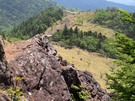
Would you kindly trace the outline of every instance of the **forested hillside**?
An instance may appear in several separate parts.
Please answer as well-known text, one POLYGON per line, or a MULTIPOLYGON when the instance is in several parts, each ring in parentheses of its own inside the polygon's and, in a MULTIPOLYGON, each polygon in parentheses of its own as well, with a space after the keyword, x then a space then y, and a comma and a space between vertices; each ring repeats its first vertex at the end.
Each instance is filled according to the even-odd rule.
POLYGON ((10 37, 8 38, 13 37, 23 39, 27 39, 32 37, 37 34, 44 33, 42 32, 46 31, 46 29, 54 24, 54 22, 59 21, 57 20, 62 20, 63 12, 63 10, 62 9, 58 9, 50 8, 46 10, 41 12, 41 13, 28 19, 28 20, 24 22, 20 25, 16 27, 8 34, 6 36, 10 37))
POLYGON ((61 6, 49 0, 0 0, 0 31, 4 32, 5 31, 11 30, 14 27, 18 25, 23 21, 24 21, 29 18, 36 14, 37 14, 46 9, 50 7, 58 8, 61 6))
MULTIPOLYGON (((135 25, 134 23, 130 23, 126 21, 123 21, 121 18, 122 16, 119 11, 118 12, 116 8, 112 8, 108 7, 108 9, 104 10, 103 9, 97 10, 94 16, 93 17, 93 21, 94 23, 107 26, 107 27, 112 29, 118 32, 122 33, 131 38, 135 38, 135 25)), ((134 18, 135 16, 134 17, 135 13, 130 14, 133 15, 134 18)))

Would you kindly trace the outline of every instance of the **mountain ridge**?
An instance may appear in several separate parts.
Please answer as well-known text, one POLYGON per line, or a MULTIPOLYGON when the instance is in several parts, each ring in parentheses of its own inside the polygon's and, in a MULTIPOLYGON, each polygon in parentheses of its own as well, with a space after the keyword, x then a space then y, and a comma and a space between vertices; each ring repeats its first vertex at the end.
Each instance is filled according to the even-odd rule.
POLYGON ((115 7, 120 8, 124 10, 127 10, 129 12, 134 12, 135 10, 135 6, 129 6, 125 5, 112 2, 111 2, 104 0, 93 0, 95 1, 89 0, 82 0, 84 1, 80 0, 51 0, 58 3, 64 6, 71 8, 79 8, 83 10, 87 10, 91 9, 89 10, 102 9, 106 9, 108 7, 115 7))

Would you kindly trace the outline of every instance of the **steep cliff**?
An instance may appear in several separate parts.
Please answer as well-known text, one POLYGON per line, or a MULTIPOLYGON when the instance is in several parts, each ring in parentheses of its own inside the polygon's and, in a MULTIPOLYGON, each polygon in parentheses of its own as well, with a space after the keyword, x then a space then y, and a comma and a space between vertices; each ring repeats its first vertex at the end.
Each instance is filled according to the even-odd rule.
MULTIPOLYGON (((70 64, 66 62, 68 61, 62 59, 62 57, 56 56, 57 52, 46 38, 44 40, 39 36, 41 35, 37 35, 32 38, 26 41, 20 42, 20 46, 21 46, 23 42, 24 45, 18 50, 22 50, 20 52, 9 61, 9 67, 10 65, 8 72, 10 72, 10 75, 12 78, 13 85, 21 87, 25 97, 28 101, 72 101, 72 98, 71 93, 79 101, 83 101, 83 100, 79 98, 78 94, 79 90, 75 89, 73 86, 77 87, 82 86, 80 90, 89 92, 88 96, 88 101, 109 101, 110 99, 110 95, 104 90, 102 90, 99 84, 93 77, 91 73, 87 71, 82 71, 76 70, 76 69, 73 64, 70 64), (24 79, 20 81, 17 82, 13 79, 16 77, 23 77, 24 79)), ((4 53, 0 52, 0 56, 4 53)), ((2 50, 1 50, 1 51, 5 52, 2 50)))

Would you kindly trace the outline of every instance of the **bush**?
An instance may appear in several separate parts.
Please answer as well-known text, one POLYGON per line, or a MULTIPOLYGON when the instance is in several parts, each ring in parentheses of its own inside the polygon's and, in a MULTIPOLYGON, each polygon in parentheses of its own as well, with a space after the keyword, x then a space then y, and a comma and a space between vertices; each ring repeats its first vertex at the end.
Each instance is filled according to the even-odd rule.
POLYGON ((73 94, 74 93, 71 94, 72 96, 73 101, 79 101, 77 100, 85 101, 90 97, 88 95, 92 93, 90 92, 89 92, 86 90, 81 90, 84 88, 81 84, 80 86, 71 85, 71 88, 75 90, 77 95, 73 94), (78 98, 77 99, 77 97, 78 97, 78 98))

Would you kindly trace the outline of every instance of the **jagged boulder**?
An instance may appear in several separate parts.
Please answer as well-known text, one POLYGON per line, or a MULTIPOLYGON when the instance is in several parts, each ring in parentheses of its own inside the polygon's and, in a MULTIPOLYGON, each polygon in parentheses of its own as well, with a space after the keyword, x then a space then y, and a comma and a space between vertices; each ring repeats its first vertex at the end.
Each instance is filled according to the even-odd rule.
POLYGON ((77 70, 71 65, 63 69, 62 74, 63 75, 68 86, 71 93, 76 93, 76 89, 75 91, 72 87, 72 85, 75 85, 79 87, 81 84, 84 88, 82 90, 90 92, 89 96, 88 94, 90 101, 108 101, 110 100, 110 96, 107 92, 107 91, 101 89, 101 88, 98 82, 93 78, 92 74, 88 71, 83 71, 77 70))
POLYGON ((23 51, 21 52, 15 57, 11 60, 9 62, 10 67, 9 71, 10 71, 12 77, 23 77, 24 79, 20 81, 15 81, 13 78, 13 82, 15 86, 18 86, 22 88, 22 92, 24 92, 24 96, 30 101, 72 101, 72 98, 71 93, 76 95, 76 90, 72 89, 72 85, 76 85, 77 86, 82 85, 86 88, 83 89, 92 92, 90 93, 88 101, 109 101, 110 97, 108 93, 100 88, 100 86, 96 80, 95 80, 90 72, 86 71, 80 71, 75 69, 74 65, 69 65, 66 61, 61 58, 63 57, 58 57, 56 56, 57 52, 49 42, 47 39, 43 40, 42 39, 39 35, 36 35, 36 36, 24 42, 28 44, 24 47, 23 46, 23 51))

